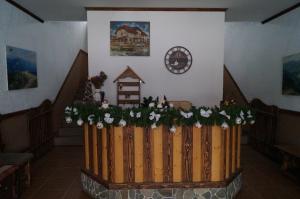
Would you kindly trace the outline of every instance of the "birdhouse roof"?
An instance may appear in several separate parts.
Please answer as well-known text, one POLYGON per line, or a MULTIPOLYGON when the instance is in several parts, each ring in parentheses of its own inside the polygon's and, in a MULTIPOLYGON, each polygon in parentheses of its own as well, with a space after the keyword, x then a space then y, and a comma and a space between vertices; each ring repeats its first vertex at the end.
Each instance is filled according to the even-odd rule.
POLYGON ((127 68, 113 81, 115 82, 119 80, 120 79, 124 79, 129 77, 135 79, 137 79, 143 82, 144 84, 145 82, 130 68, 132 67, 127 66, 127 68))

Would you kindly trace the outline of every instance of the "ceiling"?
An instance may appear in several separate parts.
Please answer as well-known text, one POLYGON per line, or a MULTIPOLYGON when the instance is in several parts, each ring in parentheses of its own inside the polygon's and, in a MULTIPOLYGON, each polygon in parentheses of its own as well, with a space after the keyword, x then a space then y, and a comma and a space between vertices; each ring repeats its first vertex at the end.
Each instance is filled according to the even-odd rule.
POLYGON ((51 20, 54 21, 86 21, 86 14, 85 7, 158 7, 183 7, 214 8, 228 8, 226 15, 226 21, 261 21, 299 2, 299 0, 16 0, 14 1, 26 8, 38 16, 47 21, 51 20))

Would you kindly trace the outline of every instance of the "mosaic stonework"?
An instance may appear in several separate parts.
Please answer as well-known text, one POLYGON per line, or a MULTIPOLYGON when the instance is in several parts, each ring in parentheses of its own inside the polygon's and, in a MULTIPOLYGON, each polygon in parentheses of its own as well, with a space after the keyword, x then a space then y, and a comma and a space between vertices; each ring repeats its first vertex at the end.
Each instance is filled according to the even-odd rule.
POLYGON ((85 174, 81 172, 81 178, 83 189, 85 192, 89 194, 92 198, 97 199, 230 199, 234 198, 236 194, 240 191, 242 183, 241 174, 234 179, 227 187, 221 188, 201 188, 189 189, 185 188, 155 189, 141 189, 119 190, 109 190, 85 174))

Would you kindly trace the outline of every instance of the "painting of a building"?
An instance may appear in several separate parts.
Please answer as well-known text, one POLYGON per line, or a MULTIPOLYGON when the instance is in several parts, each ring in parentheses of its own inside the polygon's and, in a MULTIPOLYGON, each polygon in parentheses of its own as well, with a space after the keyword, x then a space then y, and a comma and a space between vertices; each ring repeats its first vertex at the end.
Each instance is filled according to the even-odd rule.
POLYGON ((150 22, 131 22, 111 21, 110 24, 110 35, 111 39, 110 42, 111 56, 150 56, 150 22))

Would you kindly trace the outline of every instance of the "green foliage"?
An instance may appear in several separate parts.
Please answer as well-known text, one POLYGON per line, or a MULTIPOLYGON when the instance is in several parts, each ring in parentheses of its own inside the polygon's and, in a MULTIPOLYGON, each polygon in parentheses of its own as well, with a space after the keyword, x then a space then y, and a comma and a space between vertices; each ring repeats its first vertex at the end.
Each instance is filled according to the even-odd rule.
POLYGON ((126 125, 134 125, 140 127, 149 127, 154 124, 158 126, 163 124, 169 127, 180 125, 188 126, 192 126, 199 122, 202 125, 225 125, 230 126, 242 124, 252 124, 255 120, 255 116, 252 110, 247 107, 241 107, 236 105, 232 105, 212 108, 206 107, 192 107, 190 110, 186 111, 180 109, 176 109, 166 104, 163 106, 155 106, 123 109, 117 106, 101 107, 94 104, 76 104, 71 107, 67 107, 65 111, 66 120, 67 122, 82 120, 85 122, 92 124, 96 124, 100 122, 105 126, 121 126, 120 121, 126 122, 126 125))

